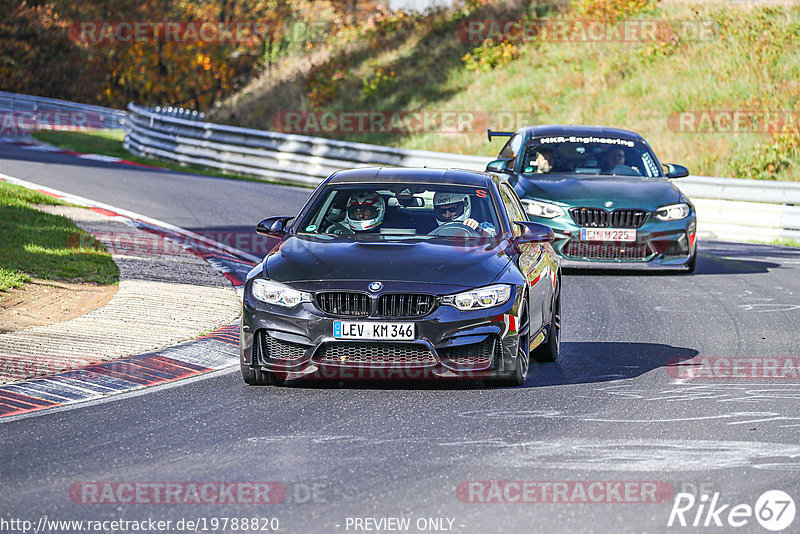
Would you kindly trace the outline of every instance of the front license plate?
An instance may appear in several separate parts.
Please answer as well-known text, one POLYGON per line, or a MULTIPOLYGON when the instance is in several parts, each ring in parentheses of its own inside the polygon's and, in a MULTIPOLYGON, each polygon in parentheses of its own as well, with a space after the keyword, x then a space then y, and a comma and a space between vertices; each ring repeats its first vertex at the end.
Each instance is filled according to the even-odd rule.
POLYGON ((631 242, 636 241, 636 229, 614 229, 604 228, 600 229, 586 228, 581 228, 580 235, 580 239, 584 241, 614 241, 631 242))
POLYGON ((415 334, 414 323, 386 322, 364 322, 334 321, 333 328, 333 336, 337 339, 357 339, 380 340, 393 340, 406 341, 415 339, 415 334))

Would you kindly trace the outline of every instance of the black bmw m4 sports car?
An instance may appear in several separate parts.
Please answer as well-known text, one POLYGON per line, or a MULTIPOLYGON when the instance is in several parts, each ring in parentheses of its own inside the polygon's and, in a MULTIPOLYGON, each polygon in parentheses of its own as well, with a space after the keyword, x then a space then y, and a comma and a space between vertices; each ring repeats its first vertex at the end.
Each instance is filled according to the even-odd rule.
POLYGON ((348 378, 400 378, 479 377, 517 386, 525 381, 531 357, 542 362, 558 358, 561 317, 561 276, 558 258, 551 246, 553 231, 547 226, 528 221, 519 199, 503 176, 463 170, 365 168, 336 172, 319 185, 296 217, 273 217, 259 222, 256 232, 276 238, 278 243, 249 274, 244 288, 240 345, 242 377, 247 384, 274 385, 306 375, 348 378))

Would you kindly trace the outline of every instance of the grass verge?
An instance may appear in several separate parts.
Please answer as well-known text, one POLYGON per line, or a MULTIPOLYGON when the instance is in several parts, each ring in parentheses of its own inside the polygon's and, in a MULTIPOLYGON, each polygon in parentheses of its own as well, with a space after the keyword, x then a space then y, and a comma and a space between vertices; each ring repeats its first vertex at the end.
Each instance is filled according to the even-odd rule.
POLYGON ((118 283, 119 269, 100 243, 65 217, 48 214, 33 208, 33 204, 59 205, 64 203, 54 198, 29 189, 0 181, 0 292, 20 286, 32 277, 49 280, 96 283, 106 285, 118 283))
POLYGON ((769 244, 775 245, 786 246, 796 247, 800 248, 800 241, 795 240, 791 239, 778 239, 770 242, 769 244))
POLYGON ((160 159, 137 156, 126 150, 123 144, 124 132, 117 130, 90 130, 79 132, 73 131, 42 130, 33 133, 33 137, 38 140, 58 147, 83 153, 105 155, 119 158, 134 162, 181 172, 209 176, 250 181, 274 183, 284 185, 298 186, 299 184, 278 180, 262 178, 232 173, 225 173, 212 168, 196 165, 187 165, 160 159))

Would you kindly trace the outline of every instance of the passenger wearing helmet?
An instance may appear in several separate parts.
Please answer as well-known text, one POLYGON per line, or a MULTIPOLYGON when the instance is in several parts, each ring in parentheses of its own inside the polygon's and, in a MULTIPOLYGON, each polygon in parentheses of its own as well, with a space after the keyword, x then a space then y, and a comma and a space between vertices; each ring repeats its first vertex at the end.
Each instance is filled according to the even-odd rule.
POLYGON ((374 191, 360 191, 351 195, 347 203, 345 217, 341 224, 335 224, 336 228, 333 227, 329 229, 329 233, 355 233, 372 231, 378 228, 383 221, 386 209, 384 200, 381 195, 374 191))
POLYGON ((491 237, 496 236, 496 231, 493 225, 487 222, 480 223, 471 217, 471 203, 470 196, 464 193, 444 192, 436 192, 433 201, 437 225, 440 226, 450 223, 460 223, 467 226, 483 235, 491 237))

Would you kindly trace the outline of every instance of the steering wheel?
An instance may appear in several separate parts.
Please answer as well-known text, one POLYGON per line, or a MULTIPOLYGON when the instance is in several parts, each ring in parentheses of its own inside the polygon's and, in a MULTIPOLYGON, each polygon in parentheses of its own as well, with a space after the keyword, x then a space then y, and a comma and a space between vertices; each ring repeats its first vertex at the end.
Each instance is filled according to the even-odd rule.
POLYGON ((323 219, 331 224, 326 228, 324 233, 329 234, 339 235, 346 234, 354 234, 354 231, 348 227, 343 225, 339 222, 330 220, 327 216, 323 219))
POLYGON ((433 236, 449 236, 479 237, 480 233, 466 225, 460 222, 449 222, 432 230, 428 235, 433 236))
POLYGON ((601 174, 615 175, 624 176, 641 176, 641 173, 636 168, 622 164, 621 164, 601 174))

